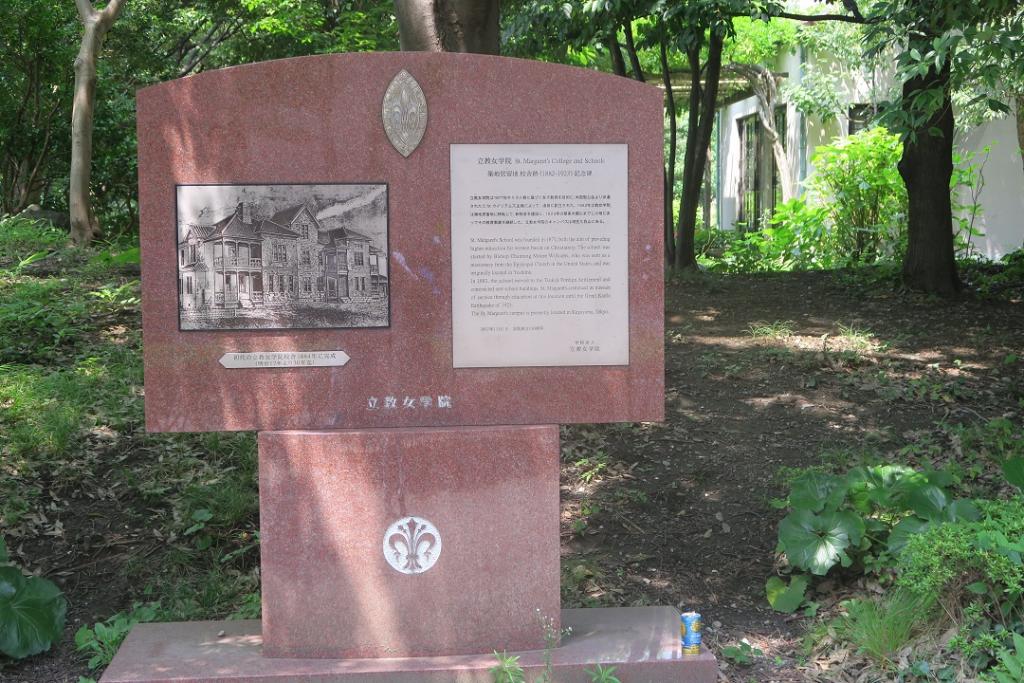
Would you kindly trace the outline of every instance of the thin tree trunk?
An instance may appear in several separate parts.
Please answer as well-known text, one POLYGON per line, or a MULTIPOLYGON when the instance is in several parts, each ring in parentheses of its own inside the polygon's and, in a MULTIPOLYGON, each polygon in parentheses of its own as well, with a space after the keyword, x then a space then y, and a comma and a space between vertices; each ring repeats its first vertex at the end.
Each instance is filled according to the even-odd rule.
POLYGON ((712 229, 711 222, 711 208, 713 189, 713 181, 710 170, 713 162, 710 145, 709 145, 706 156, 707 156, 703 184, 702 217, 703 226, 706 231, 712 229))
POLYGON ((659 44, 661 69, 666 98, 666 106, 669 119, 670 138, 669 143, 669 152, 664 175, 664 233, 666 265, 671 267, 675 259, 675 227, 673 213, 677 142, 677 119, 675 101, 668 64, 666 38, 662 36, 659 44))
POLYGON ((954 295, 961 287, 955 259, 950 184, 953 169, 952 158, 955 121, 950 94, 950 74, 948 64, 940 73, 932 69, 924 76, 915 76, 904 83, 902 101, 909 104, 917 91, 939 87, 944 93, 943 106, 913 132, 917 135, 905 141, 898 169, 906 185, 908 196, 908 243, 903 265, 903 281, 908 287, 943 296, 954 295))
POLYGON ((72 242, 79 246, 86 246, 99 231, 99 226, 90 198, 93 120, 97 79, 97 61, 106 34, 122 9, 125 0, 111 0, 102 11, 94 10, 90 0, 75 0, 83 25, 83 35, 79 52, 74 63, 75 80, 72 113, 72 133, 69 202, 70 234, 72 242))
POLYGON ((608 43, 613 73, 618 76, 627 77, 626 70, 621 51, 621 47, 617 39, 617 32, 614 28, 609 34, 608 43))
POLYGON ((707 156, 714 125, 723 46, 723 35, 712 29, 708 44, 708 58, 705 66, 704 88, 700 82, 700 49, 687 51, 692 75, 692 85, 690 101, 691 110, 689 119, 690 127, 687 133, 687 149, 684 157, 683 184, 675 258, 675 268, 696 267, 694 244, 697 212, 707 156))
POLYGON ((499 8, 498 0, 395 0, 395 14, 398 21, 401 47, 402 51, 426 51, 483 53, 496 55, 500 53, 499 8))
POLYGON ((634 79, 642 82, 646 82, 639 60, 632 30, 631 21, 626 21, 623 26, 627 53, 629 58, 634 79))

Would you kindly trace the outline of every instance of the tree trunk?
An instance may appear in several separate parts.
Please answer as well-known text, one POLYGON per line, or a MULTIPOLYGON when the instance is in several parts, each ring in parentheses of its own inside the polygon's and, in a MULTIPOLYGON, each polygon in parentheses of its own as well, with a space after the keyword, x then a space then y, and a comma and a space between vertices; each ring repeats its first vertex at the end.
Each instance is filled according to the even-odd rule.
POLYGON ((622 56, 620 44, 618 43, 616 33, 618 32, 614 29, 610 31, 608 42, 613 74, 624 77, 627 75, 624 61, 622 56))
POLYGON ((675 259, 675 228, 673 212, 674 204, 674 191, 677 143, 677 120, 675 102, 668 62, 666 39, 662 36, 660 42, 660 61, 665 92, 670 131, 669 152, 664 173, 664 232, 666 265, 671 267, 675 259))
POLYGON ((683 172, 683 186, 675 258, 675 268, 696 268, 695 249, 695 238, 696 220, 708 151, 713 131, 717 100, 724 37, 717 31, 711 30, 708 45, 708 56, 704 71, 705 75, 703 89, 701 85, 700 48, 687 51, 691 72, 691 87, 689 125, 683 172))
POLYGON ((918 91, 939 87, 945 95, 942 107, 914 131, 915 136, 906 140, 898 169, 906 185, 908 197, 908 243, 903 265, 903 281, 908 287, 943 296, 954 295, 961 287, 955 259, 950 184, 953 167, 952 158, 955 121, 950 94, 950 73, 948 65, 939 73, 933 69, 923 76, 916 76, 903 83, 902 102, 909 103, 918 91))
POLYGON ((90 196, 93 120, 97 79, 97 61, 106 34, 123 7, 124 0, 111 0, 102 11, 96 11, 91 4, 91 0, 76 0, 83 27, 83 35, 79 52, 74 63, 75 80, 72 113, 72 135, 69 198, 70 238, 76 246, 86 246, 99 231, 99 225, 93 209, 90 196))
POLYGON ((711 221, 711 208, 713 192, 713 180, 710 171, 713 161, 709 144, 706 156, 706 165, 703 183, 702 214, 702 222, 705 230, 712 230, 711 221))
POLYGON ((626 43, 626 47, 635 80, 645 83, 645 78, 639 60, 632 30, 631 21, 624 22, 624 34, 626 43))
POLYGON ((408 51, 464 52, 500 55, 499 8, 498 0, 395 0, 395 12, 399 27, 401 50, 408 51))

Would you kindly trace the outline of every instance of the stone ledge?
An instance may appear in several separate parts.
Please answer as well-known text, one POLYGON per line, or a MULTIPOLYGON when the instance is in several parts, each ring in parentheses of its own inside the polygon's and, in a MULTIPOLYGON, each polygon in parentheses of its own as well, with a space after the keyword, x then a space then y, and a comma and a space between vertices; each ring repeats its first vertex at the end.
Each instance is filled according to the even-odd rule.
MULTIPOLYGON (((324 659, 275 659, 263 657, 259 620, 245 621, 187 622, 139 625, 134 628, 100 681, 105 683, 491 683, 490 669, 497 660, 490 654, 432 657, 334 660, 324 659)), ((615 673, 623 683, 714 683, 717 679, 716 659, 706 650, 695 656, 681 656, 679 644, 679 611, 666 607, 563 609, 562 625, 573 630, 551 654, 556 681, 563 683, 589 683, 590 679, 585 670, 597 664, 616 667, 615 673)), ((543 670, 544 651, 515 652, 530 681, 543 670)))

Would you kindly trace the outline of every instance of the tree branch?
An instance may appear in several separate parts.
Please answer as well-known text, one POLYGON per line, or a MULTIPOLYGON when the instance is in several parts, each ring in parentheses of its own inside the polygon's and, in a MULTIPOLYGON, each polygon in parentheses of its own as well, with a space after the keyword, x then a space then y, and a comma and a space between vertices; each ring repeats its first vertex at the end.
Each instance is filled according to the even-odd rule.
POLYGON ((85 23, 94 20, 98 14, 92 5, 91 0, 76 0, 76 5, 80 18, 85 23))
POLYGON ((126 0, 111 0, 101 12, 102 18, 109 24, 114 22, 122 10, 126 0))
POLYGON ((857 15, 833 14, 822 14, 814 15, 786 12, 771 14, 772 17, 788 19, 813 23, 824 21, 835 21, 866 25, 871 24, 879 23, 880 18, 864 18, 858 11, 857 15))

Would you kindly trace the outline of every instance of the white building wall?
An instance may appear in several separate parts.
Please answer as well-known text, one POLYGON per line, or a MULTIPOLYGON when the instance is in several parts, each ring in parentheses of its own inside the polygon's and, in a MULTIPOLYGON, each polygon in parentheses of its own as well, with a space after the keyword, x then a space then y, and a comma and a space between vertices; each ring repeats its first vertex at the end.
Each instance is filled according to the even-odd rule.
MULTIPOLYGON (((975 163, 983 158, 986 145, 991 147, 983 173, 984 185, 978 199, 982 209, 975 225, 986 234, 974 240, 977 253, 994 259, 1022 247, 1024 240, 1024 167, 1017 138, 1015 117, 1008 116, 972 129, 959 137, 958 148, 975 154, 975 163)), ((720 229, 733 230, 738 219, 740 204, 739 187, 742 156, 738 120, 756 112, 756 98, 750 97, 723 107, 720 111, 717 158, 719 166, 718 225, 720 229)), ((824 122, 815 117, 806 117, 789 104, 787 110, 787 149, 797 182, 801 183, 813 173, 813 158, 815 149, 846 135, 849 124, 847 116, 841 115, 824 122), (801 140, 805 146, 801 153, 801 140)), ((890 76, 877 74, 843 78, 841 86, 845 91, 845 99, 852 103, 869 103, 884 98, 894 85, 890 76)), ((800 53, 787 53, 780 56, 776 66, 777 73, 786 73, 790 79, 798 83, 803 72, 800 53)), ((969 193, 964 192, 960 201, 965 204, 972 203, 969 193)), ((827 61, 821 68, 828 68, 827 61)))
MULTIPOLYGON (((968 131, 959 141, 957 147, 962 151, 974 154, 973 163, 980 164, 985 157, 985 148, 990 147, 981 175, 983 182, 978 201, 982 208, 975 224, 985 235, 973 241, 979 254, 988 258, 995 259, 1024 246, 1024 168, 1016 128, 1016 120, 1012 115, 983 124, 968 131)), ((960 202, 965 205, 974 203, 968 190, 961 190, 960 202)))

